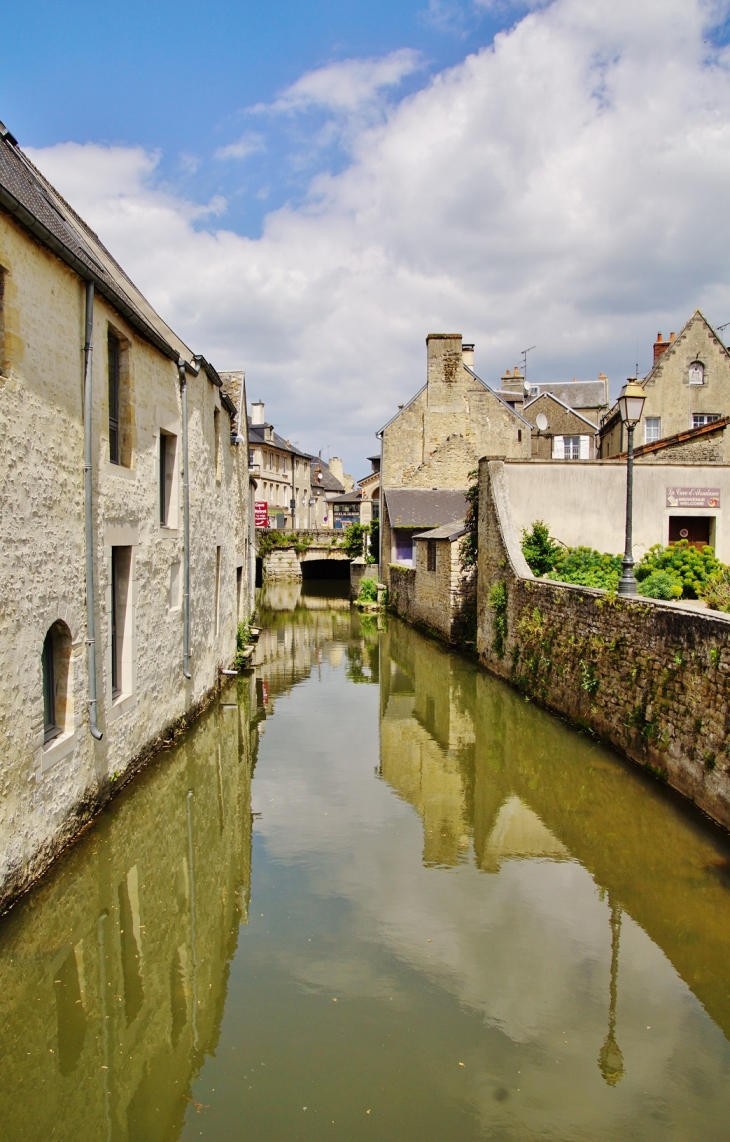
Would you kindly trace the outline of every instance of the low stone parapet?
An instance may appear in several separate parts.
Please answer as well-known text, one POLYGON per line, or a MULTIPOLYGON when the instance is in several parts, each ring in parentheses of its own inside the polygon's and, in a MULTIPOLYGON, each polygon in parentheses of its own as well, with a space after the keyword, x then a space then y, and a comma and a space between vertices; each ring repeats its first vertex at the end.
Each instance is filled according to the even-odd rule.
POLYGON ((646 598, 626 599, 588 588, 534 578, 525 561, 512 515, 502 461, 482 460, 480 466, 478 601, 478 653, 483 665, 547 707, 589 729, 692 800, 717 821, 730 829, 730 616, 646 598))

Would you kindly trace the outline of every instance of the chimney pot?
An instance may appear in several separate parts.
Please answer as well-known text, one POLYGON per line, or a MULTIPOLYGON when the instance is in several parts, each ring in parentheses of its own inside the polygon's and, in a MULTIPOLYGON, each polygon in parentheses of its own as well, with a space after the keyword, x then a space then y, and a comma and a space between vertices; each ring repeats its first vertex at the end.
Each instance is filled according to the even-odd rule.
POLYGON ((653 347, 653 359, 655 363, 663 352, 669 347, 671 339, 666 342, 663 339, 661 332, 658 332, 656 340, 653 347))
POLYGON ((671 332, 670 335, 670 342, 674 340, 675 338, 675 332, 671 332))

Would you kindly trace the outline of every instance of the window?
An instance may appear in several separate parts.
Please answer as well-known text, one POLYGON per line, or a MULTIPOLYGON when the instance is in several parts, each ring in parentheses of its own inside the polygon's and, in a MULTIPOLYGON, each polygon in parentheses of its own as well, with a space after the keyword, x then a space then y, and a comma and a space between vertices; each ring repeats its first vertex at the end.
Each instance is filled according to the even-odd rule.
POLYGON ((216 636, 219 634, 220 622, 220 595, 221 573, 221 546, 216 546, 215 569, 215 584, 214 607, 214 632, 216 636))
POLYGON ((131 558, 132 548, 128 546, 116 546, 111 548, 111 669, 112 699, 131 691, 131 613, 130 598, 131 558))
POLYGON ((220 412, 218 408, 214 408, 213 416, 214 426, 214 457, 215 477, 217 482, 221 482, 221 458, 220 435, 220 412))
POLYGON ((237 622, 241 620, 242 591, 243 581, 243 566, 238 566, 236 570, 236 612, 237 622))
POLYGON ((255 463, 254 449, 249 449, 249 467, 253 467, 255 463))
POLYGON ((647 417, 645 420, 645 443, 651 443, 657 441, 661 438, 661 417, 647 417))
POLYGON ((436 572, 437 548, 436 541, 432 540, 427 540, 427 570, 430 572, 436 572))
POLYGON ((413 531, 402 529, 396 529, 394 533, 396 552, 396 562, 410 566, 412 565, 413 543, 413 531))
POLYGON ((110 463, 120 464, 119 430, 120 361, 119 340, 110 334, 108 338, 109 434, 109 455, 110 463))
POLYGON ((704 367, 702 363, 695 361, 689 366, 688 375, 688 379, 689 385, 704 385, 704 367))
POLYGON ((110 332, 108 336, 108 384, 109 428, 109 459, 111 463, 132 468, 132 410, 129 387, 128 349, 125 343, 115 334, 110 332))
POLYGON ((49 628, 44 641, 42 653, 43 706, 44 712, 44 742, 49 742, 71 728, 72 716, 70 677, 71 655, 71 634, 65 623, 58 621, 49 628))
POLYGON ((576 436, 563 436, 564 448, 564 458, 569 460, 580 459, 580 437, 576 436))
POLYGON ((699 413, 697 414, 693 414, 692 421, 692 427, 695 428, 711 423, 720 419, 720 413, 699 413))
POLYGON ((159 486, 160 526, 165 527, 174 526, 173 495, 173 482, 175 467, 176 443, 176 437, 172 435, 161 431, 159 441, 159 486))

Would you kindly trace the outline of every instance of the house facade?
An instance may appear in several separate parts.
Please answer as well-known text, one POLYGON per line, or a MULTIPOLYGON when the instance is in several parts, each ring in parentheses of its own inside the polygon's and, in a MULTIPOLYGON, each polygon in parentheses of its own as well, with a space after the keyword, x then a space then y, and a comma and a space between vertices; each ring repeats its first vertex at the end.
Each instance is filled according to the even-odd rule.
MULTIPOLYGON (((676 437, 720 420, 730 414, 730 354, 719 337, 698 309, 678 335, 671 333, 668 341, 659 333, 653 348, 653 364, 647 375, 639 380, 646 397, 642 418, 634 433, 635 446, 651 445, 668 437, 676 437)), ((600 428, 600 458, 609 459, 625 451, 627 444, 626 432, 620 418, 618 406, 614 405, 603 417, 600 428)), ((722 462, 730 462, 730 454, 726 452, 723 436, 722 462)), ((696 449, 689 449, 688 459, 693 460, 696 449)))
POLYGON ((264 401, 252 402, 249 423, 249 466, 257 484, 256 502, 258 506, 257 515, 260 521, 258 526, 299 529, 312 527, 312 514, 310 472, 310 457, 276 433, 272 424, 266 421, 264 401))
POLYGON ((4 682, 0 699, 4 794, 0 808, 0 899, 6 899, 30 881, 107 797, 112 786, 174 726, 192 717, 217 686, 220 668, 230 667, 235 654, 237 621, 250 613, 252 593, 246 550, 250 491, 243 387, 236 405, 216 369, 186 346, 153 310, 97 238, 24 156, 9 131, 0 129, 0 399, 2 518, 0 669, 4 682))
POLYGON ((381 578, 389 585, 389 564, 412 565, 414 534, 464 518, 466 506, 464 494, 469 484, 469 474, 476 469, 480 457, 488 454, 528 459, 531 453, 531 422, 473 372, 474 346, 464 346, 461 334, 430 334, 427 338, 427 373, 425 386, 377 433, 382 441, 381 488, 381 578))

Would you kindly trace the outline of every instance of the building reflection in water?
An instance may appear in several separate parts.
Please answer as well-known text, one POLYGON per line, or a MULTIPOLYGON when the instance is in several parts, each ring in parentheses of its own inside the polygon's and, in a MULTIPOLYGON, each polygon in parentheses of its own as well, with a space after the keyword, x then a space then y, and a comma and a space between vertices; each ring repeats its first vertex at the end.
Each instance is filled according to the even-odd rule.
POLYGON ((723 838, 684 805, 631 765, 548 715, 513 691, 398 621, 381 637, 381 776, 423 819, 423 864, 447 869, 471 860, 484 874, 498 873, 506 861, 575 862, 583 866, 609 901, 610 963, 608 1033, 597 1058, 604 1080, 613 1087, 624 1075, 625 1063, 616 1039, 617 984, 622 910, 626 911, 662 951, 726 1035, 730 1038, 730 995, 725 984, 730 956, 730 933, 723 838))
POLYGON ((120 1139, 143 1142, 176 1137, 189 1102, 190 1088, 205 1055, 214 1046, 225 996, 228 964, 236 944, 239 923, 247 922, 251 843, 250 780, 253 759, 248 724, 248 680, 241 680, 241 701, 215 703, 183 741, 132 784, 36 890, 4 918, 0 932, 0 985, 4 999, 0 1030, 2 1139, 120 1139))

